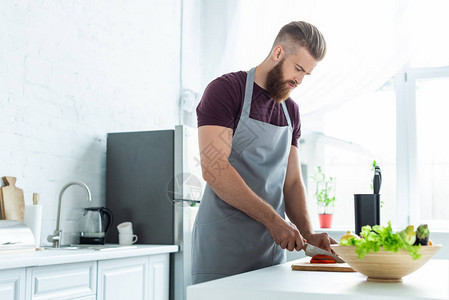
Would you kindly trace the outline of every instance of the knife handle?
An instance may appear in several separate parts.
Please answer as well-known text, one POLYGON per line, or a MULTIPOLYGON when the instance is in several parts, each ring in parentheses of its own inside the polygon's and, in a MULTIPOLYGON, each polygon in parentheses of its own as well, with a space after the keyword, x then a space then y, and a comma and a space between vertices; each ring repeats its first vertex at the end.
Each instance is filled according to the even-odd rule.
POLYGON ((374 194, 379 194, 380 190, 381 182, 382 182, 381 171, 379 166, 375 166, 373 182, 373 186, 374 194))

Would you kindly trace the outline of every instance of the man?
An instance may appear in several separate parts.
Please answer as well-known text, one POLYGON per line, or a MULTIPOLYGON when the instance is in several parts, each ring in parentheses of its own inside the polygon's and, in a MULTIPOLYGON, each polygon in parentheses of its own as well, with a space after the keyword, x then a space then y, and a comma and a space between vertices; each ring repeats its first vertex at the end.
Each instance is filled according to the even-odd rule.
POLYGON ((290 92, 301 83, 305 75, 310 75, 318 61, 322 60, 326 51, 325 39, 315 26, 304 22, 291 22, 281 29, 267 58, 259 65, 248 72, 229 73, 212 81, 206 89, 200 103, 197 108, 199 141, 203 177, 207 184, 195 222, 193 231, 192 278, 194 284, 286 262, 285 249, 301 251, 305 239, 310 243, 330 251, 330 243, 337 243, 325 233, 317 234, 313 232, 306 205, 306 194, 300 171, 300 166, 297 146, 300 133, 299 107, 289 96, 290 92), (291 222, 284 220, 285 212, 291 222))

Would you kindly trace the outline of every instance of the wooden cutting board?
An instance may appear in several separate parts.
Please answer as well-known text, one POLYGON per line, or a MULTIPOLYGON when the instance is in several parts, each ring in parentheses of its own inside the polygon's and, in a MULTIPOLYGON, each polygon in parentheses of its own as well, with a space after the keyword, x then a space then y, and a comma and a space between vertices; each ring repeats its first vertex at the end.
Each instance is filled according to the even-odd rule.
POLYGON ((1 177, 6 185, 0 189, 0 199, 1 211, 2 219, 7 220, 16 220, 24 222, 24 214, 25 206, 24 199, 23 190, 15 186, 16 177, 1 177))
POLYGON ((355 270, 353 269, 346 263, 324 264, 310 263, 310 258, 304 258, 299 261, 295 262, 291 265, 292 270, 305 271, 317 271, 338 272, 355 272, 355 270))

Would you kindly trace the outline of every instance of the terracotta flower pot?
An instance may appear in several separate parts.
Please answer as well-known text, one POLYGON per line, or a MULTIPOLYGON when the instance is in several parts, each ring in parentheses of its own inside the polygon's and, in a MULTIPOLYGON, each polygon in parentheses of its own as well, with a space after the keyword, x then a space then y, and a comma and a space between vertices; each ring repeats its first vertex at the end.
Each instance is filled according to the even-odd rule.
POLYGON ((331 228, 332 220, 332 218, 333 214, 319 214, 320 229, 321 228, 331 228))

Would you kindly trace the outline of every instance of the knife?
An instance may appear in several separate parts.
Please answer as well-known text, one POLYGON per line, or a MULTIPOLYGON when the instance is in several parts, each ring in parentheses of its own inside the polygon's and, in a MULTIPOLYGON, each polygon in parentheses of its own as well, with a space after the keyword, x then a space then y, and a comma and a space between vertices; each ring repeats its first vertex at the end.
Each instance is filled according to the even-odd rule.
POLYGON ((373 182, 373 190, 374 194, 379 194, 382 181, 381 171, 379 166, 375 166, 373 182))
POLYGON ((345 261, 340 257, 331 253, 330 252, 310 244, 306 243, 305 243, 303 248, 306 255, 312 257, 319 254, 324 255, 330 256, 331 257, 338 263, 344 263, 345 261))

